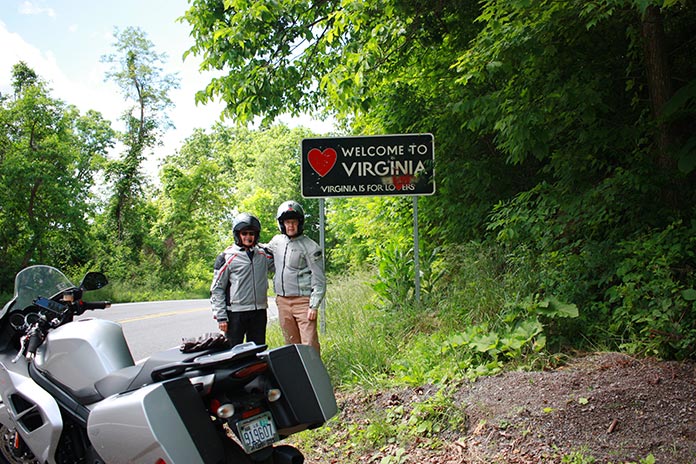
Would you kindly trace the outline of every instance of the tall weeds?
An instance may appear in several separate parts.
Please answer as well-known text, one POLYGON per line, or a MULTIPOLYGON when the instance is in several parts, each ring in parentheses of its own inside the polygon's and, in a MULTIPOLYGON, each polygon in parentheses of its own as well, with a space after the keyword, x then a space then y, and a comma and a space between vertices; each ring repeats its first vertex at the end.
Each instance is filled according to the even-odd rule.
MULTIPOLYGON (((321 354, 335 386, 371 388, 387 385, 415 385, 425 383, 441 383, 464 376, 473 377, 497 372, 509 361, 524 365, 543 356, 547 345, 547 332, 553 321, 577 317, 577 308, 548 297, 534 294, 534 281, 519 263, 493 249, 472 242, 446 255, 431 253, 423 263, 423 270, 425 289, 419 301, 415 301, 405 279, 413 278, 413 273, 395 273, 382 267, 376 269, 330 277, 325 310, 325 333, 320 333, 321 354)), ((388 247, 389 260, 395 268, 403 270, 412 264, 411 253, 388 247)), ((275 346, 283 343, 279 328, 275 325, 269 330, 268 345, 275 346)))
MULTIPOLYGON (((330 277, 325 305, 325 331, 320 333, 321 353, 324 362, 335 385, 359 384, 373 385, 387 372, 395 347, 395 340, 388 336, 388 327, 392 322, 391 318, 375 306, 375 294, 369 285, 374 276, 369 270, 356 273, 330 277)), ((276 323, 268 331, 268 345, 282 345, 282 336, 276 323)))

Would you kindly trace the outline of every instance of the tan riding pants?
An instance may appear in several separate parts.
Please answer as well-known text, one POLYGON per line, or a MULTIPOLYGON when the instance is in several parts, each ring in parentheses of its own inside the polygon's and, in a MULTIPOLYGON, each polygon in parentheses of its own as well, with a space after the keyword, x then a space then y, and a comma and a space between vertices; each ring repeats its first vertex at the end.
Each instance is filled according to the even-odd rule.
POLYGON ((318 354, 320 351, 320 347, 317 330, 317 319, 313 320, 309 320, 307 315, 309 308, 309 296, 294 296, 288 297, 276 296, 276 303, 278 308, 279 322, 285 339, 285 343, 290 344, 302 344, 309 345, 315 348, 318 354))

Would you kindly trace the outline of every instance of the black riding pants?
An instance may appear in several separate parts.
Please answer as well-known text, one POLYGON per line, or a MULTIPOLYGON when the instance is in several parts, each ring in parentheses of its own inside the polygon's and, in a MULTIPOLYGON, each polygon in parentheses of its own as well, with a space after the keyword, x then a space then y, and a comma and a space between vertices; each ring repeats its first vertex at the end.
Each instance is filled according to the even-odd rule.
POLYGON ((254 342, 258 345, 265 345, 267 318, 267 312, 265 308, 257 310, 238 312, 227 312, 228 322, 227 336, 231 346, 243 343, 246 336, 246 342, 254 342))

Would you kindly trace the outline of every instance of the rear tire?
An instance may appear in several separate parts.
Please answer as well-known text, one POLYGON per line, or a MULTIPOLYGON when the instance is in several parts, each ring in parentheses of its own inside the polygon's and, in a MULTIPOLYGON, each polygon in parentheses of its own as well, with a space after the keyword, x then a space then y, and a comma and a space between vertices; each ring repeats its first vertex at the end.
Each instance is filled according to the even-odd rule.
POLYGON ((296 448, 292 446, 288 445, 279 445, 274 448, 273 459, 273 464, 304 464, 304 457, 302 453, 296 448))
POLYGON ((229 464, 304 464, 304 456, 295 448, 288 445, 278 445, 271 448, 267 448, 250 456, 236 443, 229 440, 225 442, 225 462, 229 464))

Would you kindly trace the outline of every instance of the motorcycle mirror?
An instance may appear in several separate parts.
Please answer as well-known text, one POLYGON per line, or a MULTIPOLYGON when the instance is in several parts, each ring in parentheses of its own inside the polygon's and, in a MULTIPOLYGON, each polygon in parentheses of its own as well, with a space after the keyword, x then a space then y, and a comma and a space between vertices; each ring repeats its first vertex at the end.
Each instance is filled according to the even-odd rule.
POLYGON ((24 326, 25 322, 25 318, 23 314, 16 312, 12 314, 11 313, 9 320, 10 323, 12 327, 16 330, 21 330, 24 326))
POLYGON ((88 272, 84 277, 80 285, 80 287, 86 290, 96 290, 101 288, 108 284, 108 280, 104 274, 100 272, 88 272))

